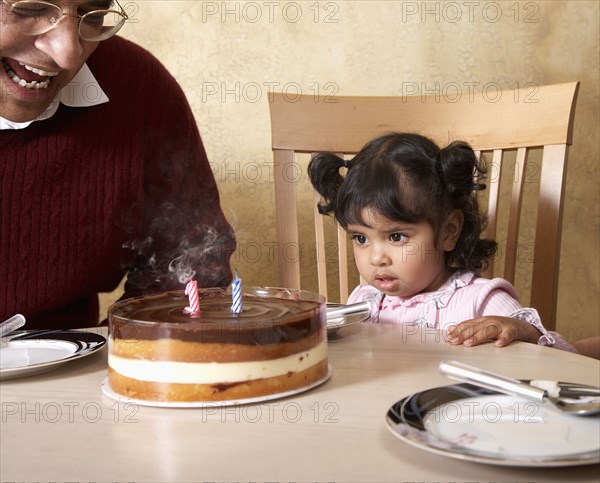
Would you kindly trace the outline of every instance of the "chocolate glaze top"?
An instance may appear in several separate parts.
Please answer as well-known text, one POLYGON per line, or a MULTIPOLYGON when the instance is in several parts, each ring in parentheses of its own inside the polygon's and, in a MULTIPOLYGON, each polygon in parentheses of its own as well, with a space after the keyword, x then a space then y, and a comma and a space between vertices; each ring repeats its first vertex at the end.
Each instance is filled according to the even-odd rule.
POLYGON ((153 340, 166 338, 197 342, 226 343, 261 345, 296 341, 320 331, 325 335, 326 329, 325 304, 316 301, 304 300, 294 300, 243 294, 243 311, 239 314, 231 314, 231 295, 224 291, 206 291, 200 289, 200 315, 194 316, 184 313, 184 309, 188 304, 188 298, 183 291, 166 292, 125 300, 114 304, 109 310, 109 330, 113 339, 153 340))

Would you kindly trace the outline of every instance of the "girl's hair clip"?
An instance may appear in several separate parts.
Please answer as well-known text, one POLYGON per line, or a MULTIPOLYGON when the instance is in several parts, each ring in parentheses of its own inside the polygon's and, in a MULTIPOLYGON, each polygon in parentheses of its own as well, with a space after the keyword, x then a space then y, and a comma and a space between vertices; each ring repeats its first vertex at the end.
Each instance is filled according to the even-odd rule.
POLYGON ((352 160, 344 159, 344 167, 348 169, 349 169, 350 165, 350 161, 352 160))

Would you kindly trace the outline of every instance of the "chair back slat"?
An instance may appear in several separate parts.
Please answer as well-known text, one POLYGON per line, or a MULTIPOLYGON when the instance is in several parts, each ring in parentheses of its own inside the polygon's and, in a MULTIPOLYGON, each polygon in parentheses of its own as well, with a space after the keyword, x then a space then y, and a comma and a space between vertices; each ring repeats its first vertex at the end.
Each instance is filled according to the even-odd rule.
POLYGON ((568 146, 564 144, 544 146, 540 182, 540 188, 534 248, 532 264, 531 305, 537 309, 546 327, 555 328, 556 324, 556 303, 558 295, 558 283, 562 219, 564 200, 565 175, 568 155, 568 146))
MULTIPOLYGON (((497 231, 498 208, 500 191, 500 185, 502 174, 503 151, 500 149, 493 150, 492 163, 489 167, 487 182, 488 192, 488 204, 487 217, 488 223, 484 237, 495 239, 497 231)), ((491 278, 495 266, 494 259, 490 259, 488 266, 484 272, 484 276, 491 278)))
POLYGON ((297 201, 295 185, 289 174, 294 162, 294 150, 274 150, 274 180, 276 215, 278 241, 277 258, 280 269, 280 283, 282 287, 300 289, 300 257, 289 257, 289 248, 299 251, 299 243, 297 213, 297 201))
POLYGON ((340 225, 336 223, 337 229, 337 237, 339 276, 340 303, 344 303, 348 300, 349 292, 349 285, 348 280, 349 276, 348 271, 348 258, 346 237, 346 233, 340 225))
POLYGON ((510 222, 507 229, 507 237, 505 255, 505 261, 503 277, 513 285, 515 281, 515 275, 518 247, 521 211, 525 181, 526 167, 528 150, 525 148, 518 148, 514 168, 514 173, 511 196, 509 218, 510 222))
POLYGON ((317 207, 317 205, 320 201, 320 196, 315 190, 314 195, 314 208, 313 212, 315 228, 316 243, 315 248, 317 268, 317 274, 319 293, 328 299, 327 282, 326 251, 324 228, 324 217, 319 214, 317 207))

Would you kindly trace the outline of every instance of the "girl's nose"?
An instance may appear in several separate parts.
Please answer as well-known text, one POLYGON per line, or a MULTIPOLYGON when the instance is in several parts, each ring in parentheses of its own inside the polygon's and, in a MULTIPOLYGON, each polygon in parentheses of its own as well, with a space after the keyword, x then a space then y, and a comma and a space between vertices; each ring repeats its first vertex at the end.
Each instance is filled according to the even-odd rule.
POLYGON ((78 23, 72 16, 65 16, 60 20, 58 25, 51 30, 38 36, 35 41, 36 48, 50 56, 59 67, 64 70, 68 70, 78 67, 81 63, 81 57, 83 53, 83 47, 80 40, 78 23))
POLYGON ((370 261, 371 265, 376 266, 387 266, 391 264, 391 259, 388 254, 386 250, 382 247, 375 244, 371 247, 370 256, 370 261))

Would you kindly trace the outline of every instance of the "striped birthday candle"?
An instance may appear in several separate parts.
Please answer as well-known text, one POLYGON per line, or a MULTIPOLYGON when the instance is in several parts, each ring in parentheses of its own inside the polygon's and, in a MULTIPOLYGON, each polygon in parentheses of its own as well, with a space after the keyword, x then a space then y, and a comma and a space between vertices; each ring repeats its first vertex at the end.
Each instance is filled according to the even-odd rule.
POLYGON ((184 312, 193 316, 196 316, 200 314, 199 299, 199 295, 197 287, 197 282, 194 280, 190 280, 187 284, 185 290, 185 295, 187 295, 189 300, 189 306, 184 309, 184 312))
POLYGON ((232 283, 232 299, 231 312, 235 314, 239 314, 243 311, 242 302, 242 280, 238 276, 237 272, 236 270, 235 277, 232 283))

